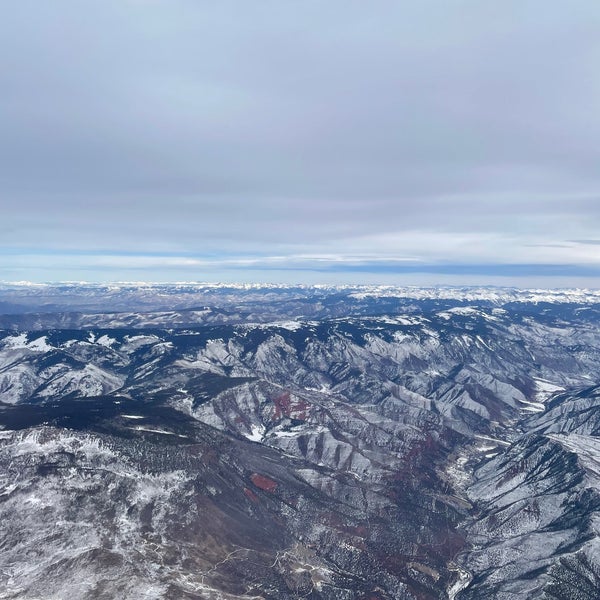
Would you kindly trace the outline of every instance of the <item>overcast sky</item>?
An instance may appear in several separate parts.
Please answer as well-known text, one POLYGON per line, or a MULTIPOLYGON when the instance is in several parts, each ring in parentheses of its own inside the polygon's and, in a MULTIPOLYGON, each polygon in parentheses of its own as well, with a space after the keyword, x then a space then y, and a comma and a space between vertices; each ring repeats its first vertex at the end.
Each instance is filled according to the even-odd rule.
POLYGON ((594 0, 559 2, 516 0, 311 1, 93 0, 5 0, 0 27, 0 280, 154 280, 445 283, 505 283, 513 285, 600 285, 600 1, 594 0))

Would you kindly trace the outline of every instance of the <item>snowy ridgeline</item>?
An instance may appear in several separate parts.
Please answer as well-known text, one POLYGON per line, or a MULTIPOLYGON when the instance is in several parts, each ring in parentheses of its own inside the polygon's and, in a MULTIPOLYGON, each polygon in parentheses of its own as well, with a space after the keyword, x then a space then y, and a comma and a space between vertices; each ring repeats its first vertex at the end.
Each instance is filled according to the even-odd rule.
MULTIPOLYGON (((258 322, 312 316, 323 317, 341 316, 393 310, 398 304, 409 306, 411 301, 427 303, 455 303, 461 305, 483 305, 500 307, 507 304, 535 305, 542 304, 594 306, 600 302, 600 290, 570 289, 558 290, 487 287, 439 287, 431 288, 384 286, 297 286, 266 284, 237 284, 183 283, 161 284, 139 282, 135 283, 94 284, 81 282, 69 282, 58 284, 17 283, 0 283, 0 314, 11 315, 39 313, 29 324, 50 323, 48 315, 63 312, 132 312, 128 320, 119 321, 122 326, 132 325, 136 315, 153 311, 198 311, 197 317, 209 322, 219 318, 224 322, 241 322, 251 316, 258 322)), ((171 314, 171 321, 175 323, 183 316, 171 314)), ((165 315, 158 321, 165 321, 165 315)))

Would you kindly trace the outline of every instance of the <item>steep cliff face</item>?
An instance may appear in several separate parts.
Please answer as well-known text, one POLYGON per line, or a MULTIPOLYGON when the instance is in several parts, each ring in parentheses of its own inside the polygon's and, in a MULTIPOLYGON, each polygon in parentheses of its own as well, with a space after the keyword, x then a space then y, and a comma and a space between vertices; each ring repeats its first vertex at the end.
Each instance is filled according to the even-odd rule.
POLYGON ((28 324, 28 330, 4 329, 0 337, 0 513, 6 532, 0 551, 3 598, 346 598, 350 599, 519 598, 595 598, 599 592, 598 535, 600 449, 598 445, 600 325, 595 296, 522 294, 512 291, 449 291, 446 295, 387 289, 173 289, 167 295, 181 303, 177 310, 165 310, 165 288, 106 292, 106 312, 98 312, 99 289, 56 291, 57 305, 68 295, 96 313, 28 312, 2 317, 4 324, 28 324), (130 312, 135 301, 160 311, 130 312))

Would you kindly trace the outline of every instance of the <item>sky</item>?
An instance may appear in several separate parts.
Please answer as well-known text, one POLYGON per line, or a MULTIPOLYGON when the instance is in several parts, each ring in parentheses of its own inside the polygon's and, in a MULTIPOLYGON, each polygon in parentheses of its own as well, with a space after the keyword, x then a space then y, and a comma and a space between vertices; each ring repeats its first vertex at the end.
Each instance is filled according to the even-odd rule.
POLYGON ((546 287, 600 287, 600 2, 593 0, 558 2, 518 0, 326 0, 218 0, 4 0, 0 28, 0 281, 261 281, 291 283, 483 284, 546 287))

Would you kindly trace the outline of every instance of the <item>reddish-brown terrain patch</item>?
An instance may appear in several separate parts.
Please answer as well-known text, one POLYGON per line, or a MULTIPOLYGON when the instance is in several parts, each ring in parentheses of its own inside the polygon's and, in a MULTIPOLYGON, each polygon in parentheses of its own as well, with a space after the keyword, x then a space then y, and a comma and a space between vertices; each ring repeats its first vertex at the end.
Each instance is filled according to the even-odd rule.
POLYGON ((275 421, 285 417, 305 421, 308 417, 308 415, 310 404, 303 400, 294 396, 292 396, 290 392, 286 392, 273 399, 273 402, 275 406, 275 411, 272 419, 275 421))
POLYGON ((274 492, 277 488, 277 483, 273 480, 263 475, 257 473, 253 473, 250 477, 253 484, 260 489, 269 492, 274 492))
POLYGON ((256 502, 258 501, 258 497, 257 496, 253 491, 248 488, 245 487, 244 489, 244 493, 251 501, 256 502))

